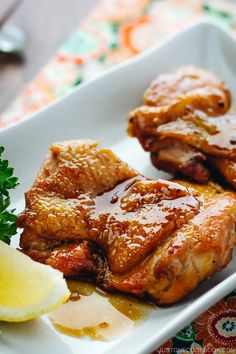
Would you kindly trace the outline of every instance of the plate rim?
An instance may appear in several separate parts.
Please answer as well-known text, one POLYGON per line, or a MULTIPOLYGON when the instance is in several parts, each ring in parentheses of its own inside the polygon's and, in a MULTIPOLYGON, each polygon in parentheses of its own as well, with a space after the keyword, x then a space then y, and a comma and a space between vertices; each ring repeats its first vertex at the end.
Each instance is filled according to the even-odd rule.
POLYGON ((24 119, 14 123, 11 123, 5 127, 1 128, 0 134, 7 132, 25 124, 48 110, 52 109, 55 106, 61 102, 67 99, 71 96, 76 95, 82 90, 87 87, 105 78, 114 72, 121 70, 125 67, 131 66, 137 62, 143 61, 147 57, 160 49, 176 38, 191 30, 199 27, 199 28, 209 27, 225 33, 229 37, 236 43, 236 37, 228 27, 223 23, 218 20, 203 15, 200 19, 194 21, 190 24, 185 26, 174 33, 162 39, 156 44, 147 49, 135 56, 125 61, 115 65, 94 77, 83 82, 78 86, 73 88, 67 93, 63 96, 48 104, 42 107, 35 112, 30 113, 25 115, 24 119))

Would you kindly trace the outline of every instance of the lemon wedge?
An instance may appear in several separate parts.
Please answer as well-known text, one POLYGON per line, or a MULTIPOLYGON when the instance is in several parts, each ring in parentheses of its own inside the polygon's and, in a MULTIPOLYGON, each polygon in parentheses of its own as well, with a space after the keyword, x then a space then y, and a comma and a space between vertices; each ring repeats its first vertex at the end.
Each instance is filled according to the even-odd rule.
POLYGON ((36 262, 27 256, 0 241, 0 321, 17 322, 28 320, 39 316, 49 311, 53 310, 59 305, 63 303, 69 298, 70 294, 62 273, 48 266, 36 262))

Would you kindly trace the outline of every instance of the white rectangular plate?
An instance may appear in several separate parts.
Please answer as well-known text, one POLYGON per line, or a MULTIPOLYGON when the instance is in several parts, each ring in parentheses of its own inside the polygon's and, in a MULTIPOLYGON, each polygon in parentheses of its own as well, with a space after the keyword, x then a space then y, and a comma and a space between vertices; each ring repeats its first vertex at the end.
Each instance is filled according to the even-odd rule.
MULTIPOLYGON (((88 138, 100 139, 103 146, 110 148, 124 160, 148 177, 156 178, 166 176, 154 169, 151 165, 148 154, 143 151, 136 139, 129 138, 126 134, 128 113, 142 102, 142 94, 152 79, 161 72, 168 71, 181 65, 190 64, 211 70, 224 80, 233 92, 236 92, 236 43, 231 33, 211 21, 204 20, 194 25, 165 41, 157 47, 110 71, 92 82, 82 85, 67 96, 34 116, 15 126, 3 130, 0 134, 0 144, 6 147, 6 155, 20 180, 20 185, 14 193, 13 198, 18 210, 22 210, 24 206, 23 194, 31 184, 47 151, 50 144, 58 140, 88 138)), ((7 324, 1 323, 0 327, 3 332, 0 339, 0 353, 9 354, 69 354, 73 353, 86 354, 147 354, 160 345, 184 326, 236 287, 236 256, 227 268, 203 283, 185 300, 169 308, 158 309, 152 313, 149 319, 139 326, 132 332, 115 341, 103 342, 77 339, 57 333, 47 320, 46 316, 36 320, 21 324, 7 324)))

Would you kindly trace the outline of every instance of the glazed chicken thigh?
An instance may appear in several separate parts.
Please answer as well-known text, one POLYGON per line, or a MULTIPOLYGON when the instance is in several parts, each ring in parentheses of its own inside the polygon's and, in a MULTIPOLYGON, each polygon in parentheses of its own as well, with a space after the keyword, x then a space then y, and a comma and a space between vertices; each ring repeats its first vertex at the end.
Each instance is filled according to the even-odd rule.
POLYGON ((148 297, 160 304, 169 304, 181 299, 197 286, 197 284, 228 264, 232 256, 232 248, 236 242, 235 229, 236 199, 232 192, 225 191, 219 186, 212 184, 203 187, 196 184, 147 179, 123 162, 108 149, 98 149, 97 142, 86 140, 55 143, 50 147, 50 154, 43 164, 34 184, 26 194, 26 207, 18 219, 18 226, 24 229, 20 241, 22 251, 37 261, 47 264, 62 271, 67 276, 89 278, 105 289, 121 291, 142 297, 148 297))
POLYGON ((230 92, 222 82, 214 76, 203 70, 191 67, 184 67, 167 74, 160 75, 151 84, 144 95, 144 105, 136 109, 130 114, 128 131, 131 136, 137 137, 143 148, 151 153, 151 160, 154 166, 177 175, 189 177, 200 183, 208 183, 213 168, 218 170, 221 175, 234 187, 236 178, 236 113, 227 113, 231 104, 230 92), (227 166, 227 172, 222 166, 227 166))
POLYGON ((230 107, 231 103, 231 94, 227 87, 214 75, 204 70, 190 66, 184 66, 172 72, 159 75, 150 85, 144 95, 144 104, 148 106, 162 107, 165 106, 182 106, 184 110, 186 106, 190 106, 203 111, 211 115, 218 115, 226 113, 230 107))

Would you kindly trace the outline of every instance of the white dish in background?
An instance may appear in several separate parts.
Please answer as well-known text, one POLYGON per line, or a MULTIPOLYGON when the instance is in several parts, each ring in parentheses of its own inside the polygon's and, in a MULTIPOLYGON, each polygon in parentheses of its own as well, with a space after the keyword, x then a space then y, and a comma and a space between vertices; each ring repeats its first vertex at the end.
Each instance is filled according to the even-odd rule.
MULTIPOLYGON (((150 82, 157 74, 187 64, 191 64, 211 70, 224 80, 234 93, 236 86, 236 69, 235 65, 236 51, 236 42, 232 34, 220 26, 211 21, 204 20, 190 27, 176 35, 162 42, 162 44, 112 70, 95 80, 76 89, 69 95, 23 122, 0 132, 0 142, 6 149, 6 157, 15 168, 15 173, 20 179, 21 184, 14 193, 12 199, 20 212, 24 206, 23 194, 31 184, 51 143, 59 140, 85 138, 91 138, 100 139, 103 146, 109 147, 123 159, 147 176, 155 178, 165 176, 152 167, 147 153, 143 151, 136 139, 129 138, 126 133, 127 123, 126 118, 129 112, 141 103, 143 93, 150 82)), ((39 319, 20 324, 10 324, 0 323, 0 328, 3 332, 0 340, 0 353, 7 354, 69 354, 73 353, 82 354, 147 354, 160 345, 184 326, 236 287, 236 256, 228 267, 200 285, 189 297, 174 306, 153 311, 149 319, 144 322, 132 332, 114 341, 104 342, 78 339, 63 335, 55 331, 45 316, 39 319)))

